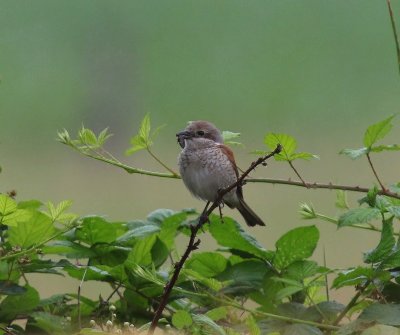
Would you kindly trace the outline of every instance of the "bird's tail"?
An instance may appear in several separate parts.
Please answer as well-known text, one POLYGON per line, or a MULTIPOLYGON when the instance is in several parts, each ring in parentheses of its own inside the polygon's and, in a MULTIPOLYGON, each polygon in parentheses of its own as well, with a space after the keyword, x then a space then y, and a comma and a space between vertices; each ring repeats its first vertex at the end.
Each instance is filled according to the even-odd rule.
POLYGON ((248 226, 257 226, 255 225, 265 226, 265 224, 261 218, 248 206, 242 197, 237 197, 239 198, 239 202, 237 206, 236 207, 239 211, 243 217, 245 221, 248 226))

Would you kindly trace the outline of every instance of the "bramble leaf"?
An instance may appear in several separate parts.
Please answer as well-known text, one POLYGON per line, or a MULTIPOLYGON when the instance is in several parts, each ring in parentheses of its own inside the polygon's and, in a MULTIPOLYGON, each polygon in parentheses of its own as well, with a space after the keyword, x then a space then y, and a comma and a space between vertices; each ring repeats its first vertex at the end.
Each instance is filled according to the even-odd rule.
POLYGON ((395 238, 393 232, 393 216, 390 220, 384 220, 382 229, 380 242, 376 248, 364 254, 364 263, 375 263, 383 261, 391 252, 396 243, 395 238))
POLYGON ((389 133, 393 126, 391 122, 395 115, 392 115, 384 120, 374 124, 368 127, 364 135, 364 141, 363 139, 364 145, 368 148, 369 148, 379 140, 383 138, 389 133))
POLYGON ((178 329, 183 329, 183 328, 191 326, 193 322, 191 315, 187 311, 183 310, 179 310, 175 312, 172 317, 172 324, 178 329))
POLYGON ((376 303, 367 307, 361 314, 359 318, 365 320, 374 321, 383 324, 395 326, 400 326, 400 304, 382 304, 376 303))
POLYGON ((339 152, 339 154, 342 154, 352 159, 356 159, 368 153, 369 151, 369 149, 365 147, 361 147, 363 148, 355 149, 344 149, 339 152))
POLYGON ((311 226, 299 227, 289 231, 281 237, 279 239, 275 244, 276 248, 276 252, 273 261, 274 265, 279 269, 283 269, 295 261, 302 260, 311 256, 317 245, 319 238, 319 232, 317 228, 313 225, 311 226))
POLYGON ((352 209, 343 214, 339 217, 338 226, 339 227, 350 226, 354 224, 363 223, 367 223, 371 221, 372 220, 376 219, 381 216, 381 211, 379 210, 380 209, 367 207, 368 208, 360 207, 362 208, 358 208, 352 209))

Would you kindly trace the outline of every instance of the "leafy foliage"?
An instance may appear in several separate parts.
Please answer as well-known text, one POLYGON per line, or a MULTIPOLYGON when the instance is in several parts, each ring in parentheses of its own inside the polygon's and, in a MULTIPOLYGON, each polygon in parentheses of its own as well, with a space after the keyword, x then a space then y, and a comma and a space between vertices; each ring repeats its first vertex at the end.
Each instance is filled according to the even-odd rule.
MULTIPOLYGON (((190 254, 168 299, 158 326, 167 331, 172 328, 186 334, 367 334, 397 331, 400 324, 400 241, 397 227, 400 217, 399 182, 387 190, 373 187, 360 199, 357 206, 351 206, 343 189, 337 192, 335 208, 341 212, 335 216, 322 215, 311 205, 301 204, 301 216, 305 219, 326 221, 342 229, 365 229, 379 234, 374 248, 365 251, 361 263, 347 269, 331 269, 311 259, 319 241, 319 231, 316 225, 303 225, 290 230, 277 239, 273 248, 269 249, 263 246, 233 218, 211 215, 202 235, 209 234, 217 246, 214 250, 199 250, 190 254), (326 299, 325 290, 339 290, 345 287, 354 287, 357 292, 347 305, 326 299), (354 321, 338 326, 345 316, 351 316, 354 321), (327 275, 332 278, 331 288, 327 287, 327 275)), ((161 299, 166 285, 173 275, 180 253, 177 243, 190 234, 190 225, 196 224, 199 213, 192 209, 179 210, 157 209, 141 220, 112 222, 103 217, 94 215, 81 217, 69 212, 71 201, 63 201, 57 204, 35 200, 18 201, 10 194, 0 194, 0 334, 97 334, 146 332, 161 299), (26 275, 32 273, 70 277, 77 279, 84 285, 88 281, 98 281, 110 286, 110 296, 92 299, 79 294, 65 292, 43 299, 35 288, 29 285, 26 275), (25 320, 24 328, 18 325, 19 318, 25 320)), ((130 154, 145 149, 171 173, 165 174, 142 170, 124 165, 102 147, 110 136, 106 128, 97 135, 91 130, 82 126, 76 139, 71 139, 67 131, 59 132, 60 141, 85 155, 122 168, 131 173, 139 173, 172 178, 179 178, 149 150, 160 128, 151 131, 150 116, 146 115, 131 142, 130 154)), ((369 127, 364 134, 364 147, 356 150, 345 149, 342 153, 354 158, 367 154, 389 150, 399 150, 397 145, 375 145, 392 130, 392 116, 369 127)), ((296 159, 310 159, 318 156, 305 152, 297 152, 297 141, 289 135, 272 133, 265 136, 265 144, 272 149, 279 143, 284 147, 277 159, 291 164, 296 159)), ((238 133, 224 132, 225 143, 237 144, 238 133)))

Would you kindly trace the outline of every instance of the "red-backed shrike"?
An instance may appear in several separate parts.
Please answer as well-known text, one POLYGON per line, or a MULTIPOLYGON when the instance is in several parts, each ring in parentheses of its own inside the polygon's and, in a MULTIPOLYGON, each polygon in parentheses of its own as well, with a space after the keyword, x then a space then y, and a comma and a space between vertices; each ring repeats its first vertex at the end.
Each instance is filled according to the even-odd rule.
MULTIPOLYGON (((178 162, 181 175, 185 185, 194 196, 205 201, 213 202, 217 199, 219 191, 228 187, 236 182, 239 175, 232 150, 224 144, 221 132, 211 123, 206 121, 193 121, 188 124, 185 130, 177 134, 179 144, 183 149, 179 156, 178 162)), ((242 187, 239 185, 223 196, 223 202, 231 208, 237 208, 243 217, 248 226, 253 226, 258 225, 265 226, 264 222, 254 213, 244 201, 243 196, 242 187)))

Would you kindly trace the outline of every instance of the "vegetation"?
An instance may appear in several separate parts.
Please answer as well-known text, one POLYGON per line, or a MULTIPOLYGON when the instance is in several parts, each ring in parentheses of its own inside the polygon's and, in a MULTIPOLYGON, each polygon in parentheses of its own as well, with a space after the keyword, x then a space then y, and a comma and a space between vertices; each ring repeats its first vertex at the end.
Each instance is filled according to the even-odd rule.
MULTIPOLYGON (((17 201, 14 192, 0 194, 0 334, 89 334, 114 333, 127 334, 152 332, 151 324, 166 332, 196 334, 384 334, 397 332, 400 325, 400 246, 398 227, 400 216, 400 183, 386 187, 373 164, 372 157, 386 151, 399 151, 400 145, 380 143, 391 130, 394 115, 367 128, 364 135, 362 148, 341 150, 342 154, 354 159, 364 157, 379 186, 364 187, 306 182, 294 165, 298 159, 312 160, 319 157, 313 154, 296 151, 297 144, 294 138, 285 134, 266 134, 265 139, 266 149, 254 151, 263 157, 251 165, 248 171, 272 157, 283 164, 289 164, 300 181, 262 179, 244 179, 249 182, 268 183, 283 183, 297 187, 337 189, 336 205, 343 213, 336 218, 319 213, 311 204, 300 204, 300 214, 304 220, 325 220, 341 229, 365 229, 376 235, 376 247, 365 252, 363 262, 347 269, 330 268, 311 259, 320 239, 317 225, 305 225, 288 231, 276 241, 273 250, 268 250, 231 218, 207 212, 209 224, 193 209, 172 210, 156 209, 144 219, 121 222, 111 222, 100 216, 78 216, 68 212, 71 202, 65 200, 59 204, 43 203, 37 200, 17 201), (28 273, 41 273, 45 280, 51 280, 50 275, 66 275, 81 281, 101 281, 110 285, 111 295, 95 300, 81 295, 79 287, 75 293, 63 292, 43 300, 27 278, 28 273), (329 291, 355 287, 354 294, 345 305, 329 299, 329 291), (358 207, 350 209, 346 199, 346 190, 362 194, 358 207), (214 239, 218 246, 215 251, 202 251, 199 236, 214 239), (185 251, 177 247, 177 240, 191 240, 185 251), (333 280, 328 285, 327 275, 333 280)), ((65 130, 59 134, 60 141, 84 155, 113 165, 131 173, 179 179, 179 175, 159 159, 151 149, 159 128, 152 132, 148 114, 131 142, 130 154, 140 150, 147 150, 167 172, 150 171, 128 166, 117 159, 103 147, 111 135, 105 130, 98 135, 83 126, 75 140, 65 130)), ((226 142, 235 145, 240 134, 224 132, 226 142)))

